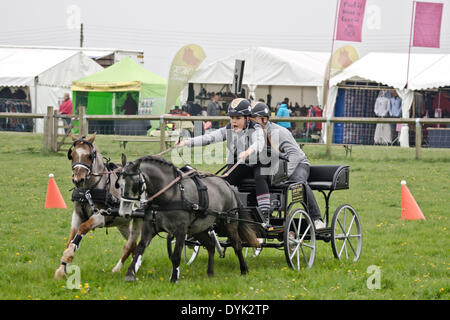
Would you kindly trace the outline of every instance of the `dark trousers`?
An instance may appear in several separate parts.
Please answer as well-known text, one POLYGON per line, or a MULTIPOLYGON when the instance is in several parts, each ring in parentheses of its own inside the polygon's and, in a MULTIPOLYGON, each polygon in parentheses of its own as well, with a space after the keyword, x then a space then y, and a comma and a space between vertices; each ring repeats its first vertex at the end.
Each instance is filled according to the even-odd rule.
POLYGON ((307 182, 310 172, 310 168, 308 164, 299 163, 293 173, 289 178, 289 181, 295 183, 301 183, 305 186, 306 202, 310 217, 313 220, 320 219, 321 217, 320 209, 318 205, 312 190, 309 186, 307 182))
MULTIPOLYGON (((71 118, 66 118, 62 119, 68 124, 66 125, 70 126, 71 120, 71 118)), ((67 134, 68 129, 64 128, 64 129, 67 134)))
MULTIPOLYGON (((256 185, 256 195, 260 195, 269 193, 269 188, 267 178, 269 176, 261 175, 261 165, 257 164, 252 166, 248 166, 244 164, 240 164, 224 179, 233 186, 239 186, 242 179, 249 178, 254 178, 256 185)), ((229 170, 231 166, 229 166, 228 169, 229 170)))

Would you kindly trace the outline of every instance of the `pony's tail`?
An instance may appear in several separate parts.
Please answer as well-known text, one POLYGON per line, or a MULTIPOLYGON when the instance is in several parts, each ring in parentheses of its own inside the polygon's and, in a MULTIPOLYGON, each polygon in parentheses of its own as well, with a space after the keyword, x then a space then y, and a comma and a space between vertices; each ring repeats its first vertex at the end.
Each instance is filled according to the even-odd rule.
POLYGON ((238 226, 238 232, 239 236, 243 242, 247 243, 249 246, 257 248, 262 247, 257 237, 264 237, 264 231, 262 227, 258 224, 251 222, 256 222, 253 217, 252 212, 246 209, 243 205, 238 195, 238 191, 236 187, 232 186, 225 180, 224 180, 233 192, 236 202, 239 215, 239 219, 238 226), (248 221, 241 221, 246 220, 248 221))
MULTIPOLYGON (((244 221, 239 221, 238 226, 238 232, 239 236, 243 242, 247 243, 251 247, 259 248, 261 245, 258 239, 258 235, 262 236, 262 229, 259 225, 244 221)), ((251 213, 246 210, 241 209, 239 212, 239 219, 251 221, 255 221, 252 216, 251 213)))

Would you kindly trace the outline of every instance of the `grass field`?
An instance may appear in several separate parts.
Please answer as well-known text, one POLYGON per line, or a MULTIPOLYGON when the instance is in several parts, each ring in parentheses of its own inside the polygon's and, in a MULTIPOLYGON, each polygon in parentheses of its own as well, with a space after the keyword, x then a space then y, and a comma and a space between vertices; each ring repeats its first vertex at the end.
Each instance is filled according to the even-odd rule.
MULTIPOLYGON (((449 245, 450 149, 422 149, 423 160, 414 160, 414 149, 354 146, 351 158, 345 158, 344 148, 334 147, 332 159, 324 157, 324 146, 306 146, 305 150, 312 164, 350 164, 350 190, 336 191, 331 198, 331 212, 341 203, 351 204, 359 213, 363 229, 363 245, 362 256, 358 262, 337 261, 333 256, 330 243, 319 242, 314 267, 298 272, 288 269, 283 250, 265 249, 258 258, 247 257, 250 273, 246 276, 240 275, 237 257, 229 250, 225 259, 216 258, 214 279, 206 276, 207 252, 203 249, 193 265, 181 268, 181 279, 175 286, 169 282, 171 263, 167 256, 165 238, 155 238, 146 252, 135 283, 124 283, 124 277, 129 259, 119 275, 110 272, 119 259, 124 241, 116 229, 97 229, 85 237, 72 263, 80 267, 82 288, 69 290, 65 281, 53 280, 53 274, 57 267, 69 233, 72 209, 71 194, 71 166, 64 153, 57 154, 41 152, 43 135, 1 132, 0 140, 0 299, 209 299, 236 299, 240 300, 263 299, 449 299, 450 276, 449 245), (400 219, 400 182, 404 178, 426 217, 427 221, 405 221, 400 219), (69 209, 44 209, 49 172, 53 174, 69 209), (380 289, 368 289, 366 282, 371 275, 366 271, 370 265, 381 269, 380 289)), ((116 162, 120 161, 121 150, 110 136, 97 136, 96 144, 101 153, 116 162)), ((158 144, 131 144, 127 145, 127 155, 130 160, 146 154, 157 152, 158 144)), ((222 165, 196 166, 211 173, 222 165)), ((316 194, 322 209, 321 194, 316 194)))

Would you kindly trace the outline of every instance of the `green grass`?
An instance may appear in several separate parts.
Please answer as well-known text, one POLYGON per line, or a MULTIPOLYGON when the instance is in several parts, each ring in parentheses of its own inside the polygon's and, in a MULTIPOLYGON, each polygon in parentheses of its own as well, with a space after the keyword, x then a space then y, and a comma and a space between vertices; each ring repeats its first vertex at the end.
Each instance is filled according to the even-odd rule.
MULTIPOLYGON (((171 263, 167 256, 165 239, 156 237, 147 250, 136 283, 124 283, 124 277, 129 259, 120 274, 112 274, 111 269, 119 259, 124 241, 116 229, 97 229, 86 236, 73 262, 81 271, 82 290, 68 290, 65 281, 56 281, 53 277, 69 234, 72 209, 71 196, 71 168, 64 152, 57 154, 41 151, 43 135, 1 132, 0 137, 0 299, 224 299, 449 299, 449 237, 448 233, 450 172, 450 149, 422 149, 422 160, 414 160, 415 149, 353 146, 352 158, 345 158, 345 149, 334 146, 332 158, 325 157, 325 146, 306 146, 305 151, 313 164, 350 164, 350 190, 335 192, 331 199, 331 212, 341 203, 349 203, 357 210, 363 225, 363 251, 359 262, 338 261, 333 256, 330 243, 318 241, 316 261, 313 267, 296 272, 287 268, 283 250, 265 249, 258 258, 247 257, 250 273, 246 276, 240 276, 238 261, 231 249, 224 259, 215 258, 215 278, 206 277, 207 252, 203 249, 193 265, 181 268, 181 280, 175 285, 169 283, 171 263), (426 217, 427 221, 405 221, 400 219, 400 182, 404 179, 426 217), (44 209, 49 172, 53 174, 69 209, 44 209), (381 268, 381 289, 367 289, 367 267, 375 265, 381 268)), ((97 136, 96 143, 102 154, 119 163, 121 151, 109 136, 97 136)), ((131 160, 148 153, 157 153, 158 144, 131 144, 127 145, 127 157, 131 160)), ((196 166, 200 169, 213 172, 222 165, 196 166)), ((322 209, 323 205, 320 194, 316 194, 322 209)))

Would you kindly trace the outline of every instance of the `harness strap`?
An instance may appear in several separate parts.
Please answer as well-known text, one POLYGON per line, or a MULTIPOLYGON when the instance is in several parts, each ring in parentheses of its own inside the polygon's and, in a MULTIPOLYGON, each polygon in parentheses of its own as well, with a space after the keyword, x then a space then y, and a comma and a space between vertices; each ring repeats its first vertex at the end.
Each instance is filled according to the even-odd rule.
POLYGON ((148 199, 149 202, 153 201, 156 198, 165 192, 178 182, 183 178, 190 175, 195 172, 197 171, 195 170, 191 170, 187 172, 180 175, 169 183, 168 185, 159 191, 148 199))
POLYGON ((197 188, 199 201, 198 202, 197 209, 198 213, 203 214, 205 211, 209 206, 209 202, 208 189, 207 187, 201 180, 198 173, 194 174, 191 178, 193 180, 197 188))
POLYGON ((84 163, 79 162, 72 165, 72 170, 73 170, 78 167, 80 167, 85 168, 88 172, 87 176, 88 175, 90 175, 90 174, 92 170, 91 171, 91 166, 88 165, 84 163))

